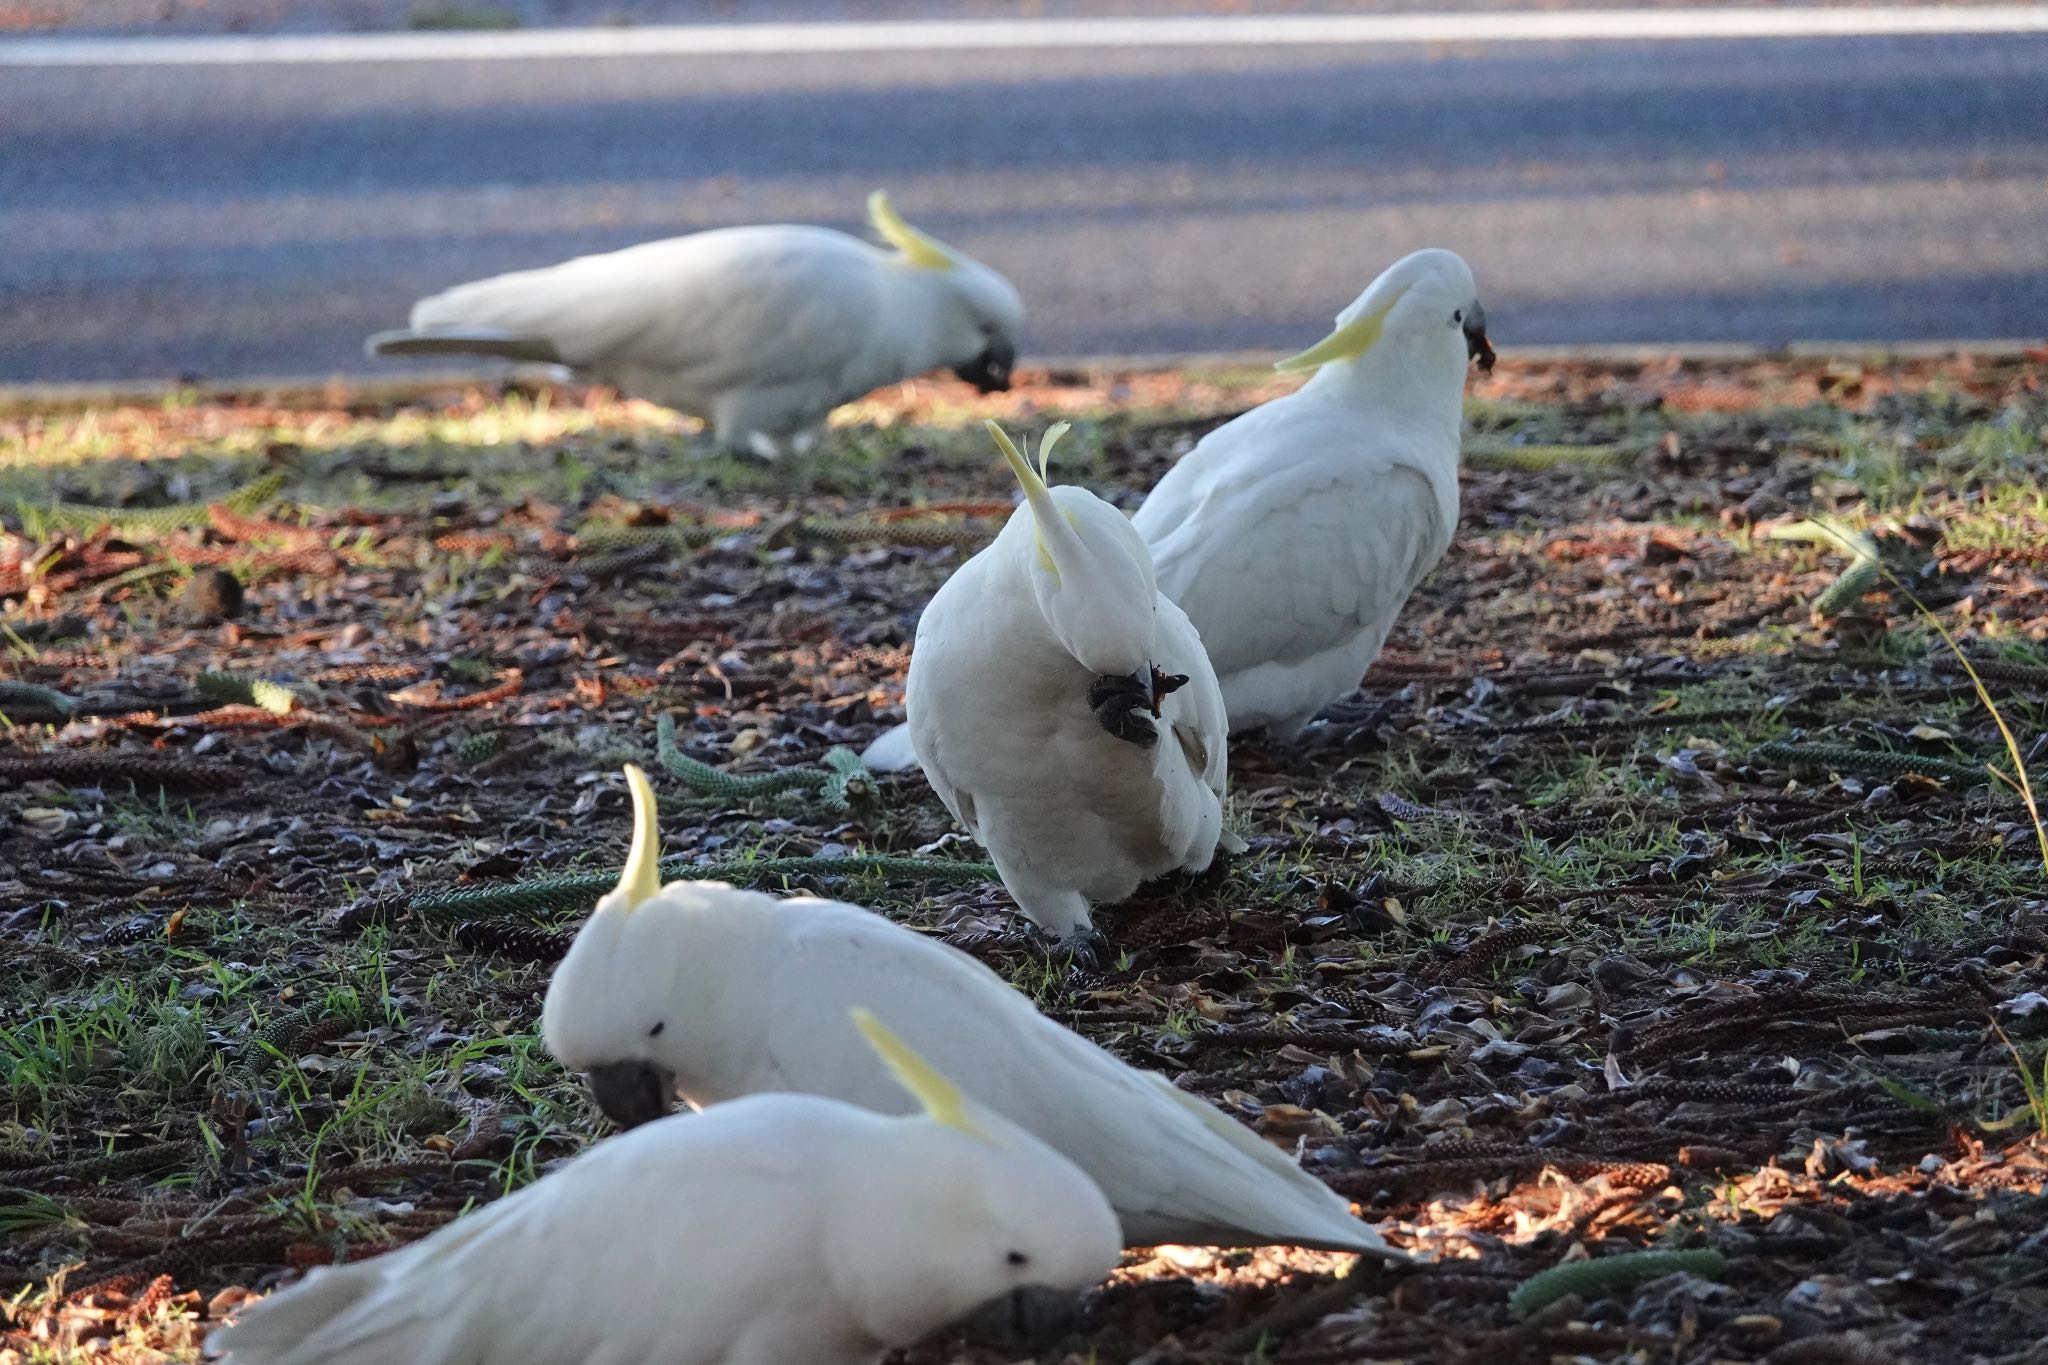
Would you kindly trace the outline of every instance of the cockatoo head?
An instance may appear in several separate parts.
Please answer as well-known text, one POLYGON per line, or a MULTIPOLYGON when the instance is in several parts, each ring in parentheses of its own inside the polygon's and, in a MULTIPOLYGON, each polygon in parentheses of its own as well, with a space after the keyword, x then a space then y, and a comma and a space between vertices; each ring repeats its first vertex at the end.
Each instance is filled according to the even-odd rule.
POLYGON ((846 1153, 849 1176, 834 1183, 836 1196, 824 1217, 823 1250, 833 1287, 877 1340, 901 1344, 921 1335, 939 1308, 950 1321, 993 1299, 1027 1288, 1079 1288, 1095 1283, 1116 1267, 1123 1239, 1119 1222, 1097 1185, 1072 1162, 1014 1124, 973 1101, 864 1009, 856 1009, 853 1023, 923 1113, 888 1125, 870 1149, 846 1153), (920 1285, 919 1301, 902 1297, 904 1284, 920 1285), (957 1296, 951 1304, 931 1304, 933 1293, 957 1296))
POLYGON ((897 249, 903 268, 925 273, 921 277, 930 283, 936 306, 935 364, 949 368, 984 394, 1009 389, 1024 317, 1024 303, 1014 286, 996 271, 912 227, 896 213, 885 191, 877 189, 869 196, 870 223, 878 235, 897 249))
POLYGON ((677 1050, 686 1044, 686 1030, 676 1018, 678 975, 685 962, 693 914, 722 898, 772 898, 717 882, 678 882, 662 887, 658 870, 660 837, 655 796, 642 769, 629 764, 624 771, 633 801, 634 826, 630 851, 618 886, 599 901, 552 977, 543 1003, 542 1032, 546 1047, 566 1069, 585 1073, 594 1101, 623 1130, 668 1114, 675 1099, 677 1050))
POLYGON ((1477 359, 1482 369, 1490 371, 1496 359, 1485 332, 1485 320, 1470 267, 1454 251, 1432 248, 1411 253, 1386 269, 1338 318, 1336 329, 1320 343, 1278 364, 1283 372, 1306 372, 1393 352, 1433 368, 1441 368, 1463 377, 1468 359, 1477 359))
POLYGON ((1048 487, 1045 481, 1051 451, 1070 426, 1058 422, 1042 436, 1037 470, 994 420, 987 427, 1024 492, 1026 503, 997 542, 1018 561, 1049 629, 1069 655, 1097 675, 1127 676, 1149 666, 1155 633, 1158 595, 1153 564, 1143 541, 1127 517, 1085 489, 1072 486, 1048 487))

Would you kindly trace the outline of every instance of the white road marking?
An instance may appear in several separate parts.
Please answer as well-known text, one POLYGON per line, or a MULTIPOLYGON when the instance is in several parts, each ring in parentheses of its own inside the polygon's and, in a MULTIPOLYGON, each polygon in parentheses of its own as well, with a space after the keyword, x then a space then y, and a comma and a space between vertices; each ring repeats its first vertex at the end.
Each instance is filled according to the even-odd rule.
POLYGON ((106 37, 34 37, 0 41, 0 67, 156 66, 909 52, 1481 42, 1798 38, 2048 32, 2048 4, 2028 5, 1584 10, 1496 13, 1181 16, 1129 19, 880 21, 583 28, 485 32, 404 32, 321 35, 106 37))

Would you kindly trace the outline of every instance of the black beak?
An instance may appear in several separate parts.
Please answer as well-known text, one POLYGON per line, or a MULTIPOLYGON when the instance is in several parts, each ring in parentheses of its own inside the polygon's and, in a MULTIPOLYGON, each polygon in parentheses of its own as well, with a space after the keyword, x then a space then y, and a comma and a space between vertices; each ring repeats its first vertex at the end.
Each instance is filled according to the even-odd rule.
POLYGON ((1494 368, 1496 356, 1486 334, 1484 313, 1478 303, 1474 302, 1467 311, 1463 323, 1463 328, 1468 350, 1468 358, 1477 360, 1482 371, 1489 372, 1494 368))
POLYGON ((674 1097, 674 1077, 653 1063, 629 1061, 593 1067, 587 1074, 588 1085, 593 1098, 604 1115, 621 1130, 627 1130, 665 1116, 670 1112, 674 1097))
POLYGON ((954 372, 961 379, 974 385, 980 394, 1009 390, 1015 359, 1015 347, 1007 340, 993 339, 972 362, 956 368, 954 372))

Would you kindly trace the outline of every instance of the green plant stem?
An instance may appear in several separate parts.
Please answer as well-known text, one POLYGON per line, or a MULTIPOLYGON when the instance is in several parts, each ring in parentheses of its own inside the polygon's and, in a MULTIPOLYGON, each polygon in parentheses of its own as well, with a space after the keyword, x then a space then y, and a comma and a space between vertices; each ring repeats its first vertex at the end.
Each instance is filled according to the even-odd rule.
POLYGON ((195 681, 194 688, 202 697, 219 702, 256 706, 275 715, 287 715, 298 706, 298 698, 289 687, 269 680, 222 672, 202 672, 195 681))
POLYGON ((77 711, 78 701, 54 689, 22 681, 0 680, 0 716, 13 716, 23 712, 29 713, 28 718, 35 719, 46 715, 66 720, 77 711))
POLYGON ((118 528, 161 533, 207 524, 209 507, 216 502, 236 514, 249 515, 271 502, 284 487, 285 475, 275 471, 243 485, 217 500, 176 504, 153 508, 127 508, 63 502, 41 505, 25 502, 18 504, 23 515, 39 516, 47 523, 64 529, 90 531, 107 524, 118 528))
POLYGON ((1509 1308, 1518 1317, 1527 1317, 1567 1295, 1599 1294, 1628 1288, 1648 1280, 1680 1272, 1717 1279, 1725 1272, 1725 1259, 1719 1251, 1704 1249, 1685 1251, 1641 1251, 1558 1265, 1529 1277, 1510 1295, 1509 1308))
POLYGON ((1626 468, 1634 462, 1634 454, 1618 445, 1528 445, 1483 441, 1466 443, 1463 452, 1466 462, 1474 467, 1533 472, 1542 472, 1567 467, 1602 469, 1626 468))
MULTIPOLYGON (((748 885, 794 875, 858 876, 869 875, 908 880, 993 881, 998 877, 992 864, 925 857, 865 854, 842 857, 797 857, 731 860, 704 864, 675 860, 664 862, 659 870, 663 880, 721 880, 748 885)), ((606 872, 544 877, 504 886, 426 892, 412 898, 404 907, 409 914, 432 920, 453 920, 516 914, 549 914, 590 909, 599 897, 617 884, 617 874, 606 872)))
POLYGON ((1806 520, 1772 528, 1767 534, 1772 540, 1834 546, 1851 556, 1848 566, 1811 605, 1816 617, 1830 618, 1839 614, 1857 601, 1875 585, 1880 576, 1889 576, 1875 545, 1867 535, 1844 531, 1817 520, 1806 520))
POLYGON ((810 791, 828 810, 841 811, 872 803, 878 790, 873 776, 852 750, 837 746, 826 753, 818 766, 794 767, 756 775, 734 775, 686 756, 676 744, 676 725, 672 716, 664 715, 657 720, 657 760, 664 771, 696 792, 723 800, 743 801, 793 790, 810 791))
POLYGON ((1975 765, 1955 760, 1830 744, 1774 741, 1757 746, 1753 753, 1757 759, 1794 768, 1815 769, 1897 778, 1911 774, 1972 784, 1990 781, 1994 776, 2010 782, 2009 776, 1988 765, 1975 765))

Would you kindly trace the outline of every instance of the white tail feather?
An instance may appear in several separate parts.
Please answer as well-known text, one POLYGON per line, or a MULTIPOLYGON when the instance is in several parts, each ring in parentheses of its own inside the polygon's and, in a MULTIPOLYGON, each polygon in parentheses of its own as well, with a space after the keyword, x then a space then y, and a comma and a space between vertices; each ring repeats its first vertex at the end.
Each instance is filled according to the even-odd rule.
POLYGON ((909 725, 900 724, 880 734, 861 754, 861 762, 874 772, 897 772, 915 769, 918 764, 909 725))
POLYGON ((373 356, 444 354, 473 354, 552 364, 565 363, 548 339, 482 330, 447 332, 420 332, 397 330, 374 334, 365 343, 366 353, 373 356))

